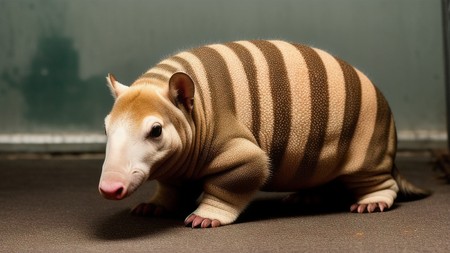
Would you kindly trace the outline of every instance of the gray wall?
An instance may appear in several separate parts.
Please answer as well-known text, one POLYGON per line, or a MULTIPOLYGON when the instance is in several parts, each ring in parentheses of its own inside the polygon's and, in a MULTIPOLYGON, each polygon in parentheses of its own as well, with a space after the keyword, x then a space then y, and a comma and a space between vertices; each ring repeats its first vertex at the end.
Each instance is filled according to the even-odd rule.
POLYGON ((446 138, 443 34, 441 0, 228 0, 224 1, 212 0, 127 0, 76 0, 0 0, 0 150, 103 150, 103 118, 113 103, 103 77, 111 71, 124 83, 128 83, 165 56, 178 51, 206 43, 243 39, 274 38, 300 42, 324 49, 348 61, 367 74, 386 96, 394 111, 402 147, 426 147, 443 144, 446 138))

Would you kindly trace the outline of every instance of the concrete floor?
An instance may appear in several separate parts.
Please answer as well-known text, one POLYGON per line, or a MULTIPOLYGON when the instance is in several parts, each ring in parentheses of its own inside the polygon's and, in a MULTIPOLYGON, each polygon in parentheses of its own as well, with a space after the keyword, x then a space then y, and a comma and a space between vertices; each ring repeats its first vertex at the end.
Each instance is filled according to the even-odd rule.
POLYGON ((281 194, 260 193, 236 224, 213 229, 192 229, 184 227, 181 218, 153 218, 133 217, 128 214, 129 208, 147 199, 154 187, 154 183, 149 183, 139 189, 137 193, 124 201, 108 201, 100 197, 97 187, 102 161, 102 156, 60 157, 42 159, 38 157, 17 157, 3 156, 0 162, 0 252, 370 252, 450 252, 450 187, 432 168, 429 157, 421 154, 400 156, 397 163, 403 175, 417 184, 433 191, 433 195, 423 200, 398 203, 389 212, 368 214, 354 214, 334 204, 317 207, 294 207, 280 203, 281 194))

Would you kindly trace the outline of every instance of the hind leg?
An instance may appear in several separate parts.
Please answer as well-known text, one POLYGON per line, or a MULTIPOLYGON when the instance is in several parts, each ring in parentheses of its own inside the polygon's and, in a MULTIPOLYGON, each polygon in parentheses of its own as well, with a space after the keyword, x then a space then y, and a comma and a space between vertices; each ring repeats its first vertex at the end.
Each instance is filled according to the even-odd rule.
POLYGON ((369 213, 377 211, 383 211, 390 208, 393 204, 394 200, 397 196, 398 188, 397 184, 391 175, 363 175, 355 175, 344 177, 343 179, 347 186, 355 195, 357 202, 350 206, 350 211, 360 213, 368 212, 369 213))

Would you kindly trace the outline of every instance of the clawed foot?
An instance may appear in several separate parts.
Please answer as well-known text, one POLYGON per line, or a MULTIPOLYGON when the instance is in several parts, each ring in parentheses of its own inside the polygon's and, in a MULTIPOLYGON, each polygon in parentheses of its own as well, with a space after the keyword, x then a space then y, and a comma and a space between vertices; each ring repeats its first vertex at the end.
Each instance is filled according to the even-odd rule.
POLYGON ((190 226, 193 228, 208 228, 213 227, 211 228, 218 227, 221 225, 221 224, 219 220, 213 220, 206 218, 193 214, 191 214, 186 218, 184 222, 186 226, 190 226))
POLYGON ((387 204, 383 202, 378 202, 380 203, 361 204, 354 204, 350 207, 350 211, 352 212, 363 213, 367 212, 370 213, 377 211, 383 212, 384 210, 388 208, 388 206, 387 204))
POLYGON ((159 217, 165 214, 166 212, 165 208, 161 206, 155 204, 149 203, 142 203, 137 206, 131 211, 131 214, 139 216, 146 216, 159 217))

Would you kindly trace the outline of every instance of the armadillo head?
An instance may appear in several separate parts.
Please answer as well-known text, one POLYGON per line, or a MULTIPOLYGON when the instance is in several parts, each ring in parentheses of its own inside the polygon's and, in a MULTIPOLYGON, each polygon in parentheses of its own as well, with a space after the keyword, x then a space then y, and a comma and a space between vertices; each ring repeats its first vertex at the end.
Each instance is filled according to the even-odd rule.
POLYGON ((105 131, 107 135, 106 153, 99 185, 99 191, 105 198, 119 200, 124 198, 132 193, 146 180, 160 178, 172 173, 179 163, 181 158, 192 141, 192 135, 190 115, 193 107, 194 86, 190 77, 183 73, 175 73, 170 80, 168 85, 164 87, 148 84, 141 84, 128 87, 119 83, 112 75, 108 75, 107 80, 112 93, 115 98, 115 102, 111 112, 105 119, 105 131))

